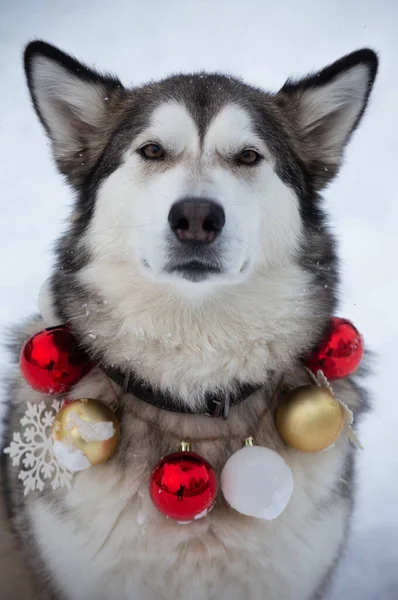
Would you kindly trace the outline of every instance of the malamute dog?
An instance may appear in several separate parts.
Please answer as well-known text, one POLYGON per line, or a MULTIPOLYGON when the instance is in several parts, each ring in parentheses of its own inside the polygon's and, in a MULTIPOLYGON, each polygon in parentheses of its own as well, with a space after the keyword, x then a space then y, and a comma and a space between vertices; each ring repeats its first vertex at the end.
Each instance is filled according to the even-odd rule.
MULTIPOLYGON (((327 452, 304 453, 285 446, 275 429, 275 391, 282 377, 296 388, 308 379, 300 358, 319 342, 336 307, 339 280, 336 248, 323 211, 321 193, 338 173, 346 145, 363 116, 377 71, 377 58, 373 50, 361 49, 302 79, 290 80, 276 93, 268 93, 229 76, 205 73, 176 75, 129 90, 115 77, 97 73, 46 42, 30 42, 25 51, 25 70, 34 108, 50 140, 56 164, 74 191, 75 203, 66 231, 59 243, 48 295, 52 316, 35 317, 13 334, 16 358, 28 337, 48 326, 67 323, 96 366, 70 391, 69 398, 93 398, 117 406, 122 438, 112 459, 75 475, 71 489, 45 490, 24 496, 22 484, 8 456, 3 458, 2 481, 4 516, 0 538, 1 599, 112 600, 306 600, 322 598, 344 545, 350 521, 353 486, 353 452, 345 435, 327 452), (152 505, 148 490, 150 474, 160 458, 176 450, 180 439, 189 439, 195 451, 211 463, 217 474, 246 437, 253 434, 256 444, 276 451, 293 471, 294 491, 286 510, 276 520, 264 521, 239 514, 226 503, 221 493, 209 515, 184 526, 165 517, 152 505)), ((9 390, 4 446, 8 446, 29 401, 51 403, 54 398, 31 390, 16 368, 9 390)), ((350 377, 335 382, 335 393, 357 415, 366 402, 357 382, 350 377)))

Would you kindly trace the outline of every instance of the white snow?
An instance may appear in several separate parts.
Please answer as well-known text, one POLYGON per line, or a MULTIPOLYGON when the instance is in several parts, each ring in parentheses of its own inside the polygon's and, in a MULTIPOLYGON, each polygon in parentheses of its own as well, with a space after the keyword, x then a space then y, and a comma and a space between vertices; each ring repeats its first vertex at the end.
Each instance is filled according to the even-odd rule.
MULTIPOLYGON (((338 180, 329 187, 325 197, 331 223, 339 238, 343 272, 340 315, 351 319, 364 334, 366 345, 376 352, 375 372, 368 384, 375 410, 363 420, 358 432, 365 451, 359 452, 358 495, 351 540, 329 600, 395 600, 398 596, 398 463, 397 438, 398 406, 395 375, 398 361, 397 276, 397 244, 398 208, 396 175, 398 162, 397 125, 398 87, 397 66, 398 44, 398 2, 394 0, 334 0, 318 0, 274 2, 262 0, 204 0, 193 2, 178 0, 143 2, 94 0, 59 2, 16 0, 2 3, 0 26, 0 284, 0 329, 19 321, 36 310, 39 288, 50 272, 52 245, 63 228, 72 195, 51 163, 48 142, 31 108, 21 65, 22 46, 33 38, 45 38, 103 70, 116 72, 125 83, 138 83, 173 72, 206 69, 217 69, 240 75, 253 84, 278 89, 288 76, 318 69, 347 52, 369 45, 380 52, 381 67, 368 112, 346 153, 346 161, 338 180)), ((7 360, 5 350, 0 352, 0 375, 4 372, 7 360)))
POLYGON ((73 472, 84 470, 92 466, 83 451, 75 447, 73 447, 53 438, 53 448, 54 454, 59 462, 68 469, 73 472))
POLYGON ((112 422, 102 422, 90 423, 81 418, 77 413, 72 412, 68 414, 65 425, 65 429, 69 431, 76 427, 77 427, 80 435, 85 442, 99 442, 111 439, 115 432, 114 426, 112 422))
POLYGON ((111 439, 115 431, 114 426, 112 422, 108 422, 90 423, 82 422, 78 427, 81 437, 87 442, 96 442, 105 441, 111 439))
POLYGON ((194 520, 199 520, 205 518, 208 514, 212 507, 210 509, 208 508, 205 509, 199 513, 195 516, 194 515, 194 520))

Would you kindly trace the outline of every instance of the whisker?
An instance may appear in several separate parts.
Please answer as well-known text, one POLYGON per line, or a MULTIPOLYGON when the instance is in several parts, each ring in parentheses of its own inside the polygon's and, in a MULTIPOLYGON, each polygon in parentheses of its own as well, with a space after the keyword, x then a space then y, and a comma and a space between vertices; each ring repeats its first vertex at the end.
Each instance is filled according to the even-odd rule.
POLYGON ((253 247, 252 245, 244 240, 243 240, 240 238, 236 236, 234 236, 235 239, 242 244, 246 245, 248 248, 252 249, 253 247))
POLYGON ((170 197, 160 192, 159 191, 159 195, 163 197, 168 200, 172 200, 170 201, 174 200, 170 197))

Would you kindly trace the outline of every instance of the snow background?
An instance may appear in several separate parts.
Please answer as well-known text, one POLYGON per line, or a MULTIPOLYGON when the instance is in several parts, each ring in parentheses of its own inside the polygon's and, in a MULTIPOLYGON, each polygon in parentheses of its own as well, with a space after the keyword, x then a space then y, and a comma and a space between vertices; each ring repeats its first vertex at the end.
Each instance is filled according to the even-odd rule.
MULTIPOLYGON (((398 415, 395 373, 398 356, 396 342, 398 335, 396 270, 398 211, 395 183, 397 166, 398 50, 398 3, 394 0, 297 1, 173 0, 131 1, 73 0, 0 0, 0 329, 34 312, 39 288, 50 272, 52 246, 63 227, 72 195, 55 171, 46 139, 30 105, 21 65, 21 54, 26 41, 39 37, 52 42, 91 65, 117 73, 124 84, 135 84, 173 72, 204 69, 219 70, 242 76, 250 83, 277 90, 290 74, 303 74, 318 68, 359 47, 370 46, 380 52, 381 66, 368 113, 349 147, 340 177, 324 194, 332 223, 338 234, 343 268, 343 281, 340 314, 353 320, 363 333, 368 346, 379 354, 375 374, 369 381, 374 401, 374 411, 362 422, 359 433, 365 449, 359 456, 359 492, 352 535, 345 559, 341 566, 329 600, 398 599, 398 456, 395 445, 398 415)), ((8 360, 4 351, 0 349, 0 376, 4 371, 8 360)))

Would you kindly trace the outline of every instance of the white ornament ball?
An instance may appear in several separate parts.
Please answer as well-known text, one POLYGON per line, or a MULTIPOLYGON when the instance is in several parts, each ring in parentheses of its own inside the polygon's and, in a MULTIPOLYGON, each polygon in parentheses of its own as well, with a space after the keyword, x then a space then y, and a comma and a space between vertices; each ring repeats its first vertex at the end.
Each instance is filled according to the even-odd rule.
POLYGON ((61 324, 61 322, 55 315, 53 307, 52 302, 50 287, 50 281, 48 278, 42 285, 39 292, 38 305, 39 311, 43 319, 48 327, 55 326, 61 324))
POLYGON ((285 510, 293 491, 293 478, 291 470, 281 456, 273 450, 259 446, 245 446, 230 457, 224 466, 221 476, 221 487, 225 498, 232 508, 244 515, 266 520, 272 520, 276 518, 285 510))

